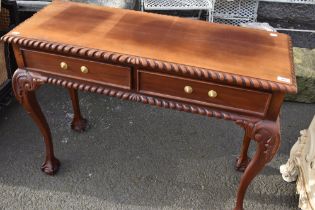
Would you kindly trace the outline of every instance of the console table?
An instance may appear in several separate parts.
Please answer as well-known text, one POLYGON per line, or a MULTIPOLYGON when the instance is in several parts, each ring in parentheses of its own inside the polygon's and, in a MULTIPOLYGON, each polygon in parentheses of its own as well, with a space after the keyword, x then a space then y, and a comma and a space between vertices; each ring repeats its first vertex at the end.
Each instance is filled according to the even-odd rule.
POLYGON ((48 6, 4 36, 2 40, 13 45, 18 67, 13 78, 13 87, 16 98, 24 107, 36 123, 44 137, 46 148, 46 157, 41 169, 47 174, 52 175, 56 173, 60 165, 59 161, 54 155, 53 146, 49 127, 36 99, 35 90, 46 83, 62 86, 68 89, 72 100, 74 116, 71 126, 75 131, 84 131, 86 123, 80 112, 77 90, 88 91, 166 108, 234 121, 245 129, 245 133, 240 155, 236 162, 236 169, 244 172, 238 189, 235 210, 243 210, 243 202, 246 190, 252 180, 275 155, 280 145, 279 114, 285 93, 297 93, 296 83, 292 59, 291 42, 287 35, 212 23, 119 9, 101 7, 76 3, 57 1, 48 6), (251 138, 257 143, 257 150, 251 161, 248 157, 247 152, 251 138))

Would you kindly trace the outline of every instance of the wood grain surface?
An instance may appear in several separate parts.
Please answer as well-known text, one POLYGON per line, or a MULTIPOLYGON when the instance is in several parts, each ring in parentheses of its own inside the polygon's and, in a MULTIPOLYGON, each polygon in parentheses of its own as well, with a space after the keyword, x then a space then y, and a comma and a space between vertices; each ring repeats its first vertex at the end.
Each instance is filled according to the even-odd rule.
POLYGON ((87 81, 103 84, 126 89, 130 89, 131 83, 131 72, 130 68, 114 65, 107 64, 98 62, 75 58, 68 57, 59 55, 40 52, 28 50, 22 50, 23 57, 25 62, 25 68, 36 71, 42 71, 72 78, 83 78, 87 81), (88 69, 88 73, 85 74, 80 71, 81 66, 86 66, 88 69), (60 66, 60 62, 65 62, 68 66, 67 70, 62 69, 60 66))
POLYGON ((188 112, 234 121, 244 128, 245 133, 241 153, 236 163, 236 169, 244 172, 239 186, 234 210, 242 210, 246 190, 253 179, 275 155, 280 146, 280 127, 279 114, 285 93, 293 93, 297 92, 292 57, 291 41, 287 35, 237 27, 184 19, 140 12, 58 1, 53 3, 0 39, 12 44, 19 69, 15 72, 12 83, 15 96, 28 112, 38 126, 44 137, 46 156, 42 169, 46 174, 53 175, 58 171, 60 163, 54 154, 50 129, 37 101, 35 91, 42 85, 48 83, 68 88, 74 112, 71 128, 80 132, 85 130, 87 121, 81 116, 77 91, 87 91, 165 108, 188 112), (256 154, 250 159, 247 154, 250 140, 256 141, 256 154))
POLYGON ((141 71, 140 70, 138 79, 139 83, 139 92, 154 95, 166 97, 171 99, 175 99, 197 104, 213 107, 227 109, 233 111, 264 116, 268 108, 271 96, 271 94, 261 92, 226 86, 194 80, 184 79, 179 77, 141 71), (208 97, 208 92, 211 90, 216 91, 217 95, 215 98, 208 97), (192 93, 186 93, 184 90, 185 86, 189 86, 193 89, 192 93))
POLYGON ((73 45, 136 56, 186 65, 235 74, 271 81, 282 84, 293 84, 294 78, 292 71, 292 57, 290 53, 290 39, 287 35, 231 26, 186 19, 112 8, 101 7, 68 2, 55 2, 38 13, 34 17, 17 27, 11 33, 28 39, 45 40, 52 42, 73 45))

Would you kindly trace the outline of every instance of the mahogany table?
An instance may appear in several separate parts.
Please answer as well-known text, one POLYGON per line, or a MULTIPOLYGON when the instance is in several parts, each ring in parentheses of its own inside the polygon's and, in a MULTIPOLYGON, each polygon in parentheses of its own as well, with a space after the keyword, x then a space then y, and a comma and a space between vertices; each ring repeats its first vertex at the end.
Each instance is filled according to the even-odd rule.
POLYGON ((74 109, 74 116, 71 127, 77 131, 84 131, 87 122, 81 115, 78 101, 77 90, 88 91, 157 106, 234 121, 245 129, 245 133, 241 153, 236 162, 236 168, 244 172, 239 185, 235 210, 242 210, 245 191, 252 180, 274 156, 280 144, 279 121, 278 117, 285 93, 296 93, 297 89, 292 59, 291 41, 287 35, 218 24, 126 10, 109 8, 66 2, 54 2, 4 36, 2 40, 13 45, 18 67, 13 79, 13 88, 16 97, 36 123, 44 137, 46 148, 46 158, 42 168, 45 173, 52 175, 57 172, 60 162, 54 155, 50 129, 36 99, 35 90, 44 84, 48 83, 68 88, 74 109), (257 143, 257 150, 252 160, 248 159, 247 152, 251 138, 257 143))

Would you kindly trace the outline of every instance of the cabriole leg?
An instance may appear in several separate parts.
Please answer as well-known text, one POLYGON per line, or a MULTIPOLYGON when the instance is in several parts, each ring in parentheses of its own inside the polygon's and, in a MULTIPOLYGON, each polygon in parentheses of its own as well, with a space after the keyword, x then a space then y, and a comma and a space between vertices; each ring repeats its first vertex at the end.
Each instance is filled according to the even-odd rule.
POLYGON ((279 118, 277 122, 267 121, 260 121, 256 123, 250 123, 242 121, 236 122, 241 125, 250 132, 250 137, 257 143, 257 147, 256 152, 253 158, 246 169, 241 179, 237 194, 236 206, 234 210, 243 210, 243 202, 247 188, 256 175, 261 171, 268 162, 270 162, 278 150, 280 145, 280 131, 279 118))
POLYGON ((59 160, 55 158, 54 153, 52 139, 50 129, 38 103, 36 98, 35 91, 38 87, 46 81, 46 78, 34 73, 31 73, 24 70, 18 69, 14 74, 13 79, 13 83, 12 83, 15 96, 35 122, 40 130, 44 138, 46 153, 45 157, 45 161, 40 169, 48 175, 53 175, 58 171, 60 164, 59 160))
POLYGON ((72 118, 71 128, 76 131, 78 132, 82 132, 85 131, 87 124, 87 120, 82 117, 79 105, 78 94, 77 90, 70 88, 68 89, 70 97, 71 98, 74 115, 73 120, 72 118))
POLYGON ((250 162, 250 158, 248 156, 248 150, 250 143, 251 140, 250 135, 247 130, 246 128, 245 131, 245 135, 244 133, 243 143, 241 149, 240 155, 236 160, 235 168, 237 171, 244 172, 250 162))

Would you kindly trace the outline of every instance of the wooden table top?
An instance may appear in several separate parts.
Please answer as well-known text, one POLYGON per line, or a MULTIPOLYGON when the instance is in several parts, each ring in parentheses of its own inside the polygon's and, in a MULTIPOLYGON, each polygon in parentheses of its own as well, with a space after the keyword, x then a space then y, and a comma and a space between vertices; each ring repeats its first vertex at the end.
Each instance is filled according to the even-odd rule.
POLYGON ((293 70, 290 39, 287 35, 283 34, 218 24, 154 14, 75 3, 57 1, 48 6, 13 30, 10 34, 29 39, 44 40, 50 42, 72 45, 152 59, 223 72, 295 86, 295 76, 293 70))

